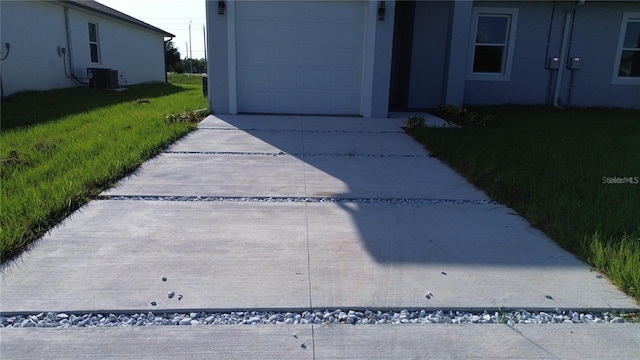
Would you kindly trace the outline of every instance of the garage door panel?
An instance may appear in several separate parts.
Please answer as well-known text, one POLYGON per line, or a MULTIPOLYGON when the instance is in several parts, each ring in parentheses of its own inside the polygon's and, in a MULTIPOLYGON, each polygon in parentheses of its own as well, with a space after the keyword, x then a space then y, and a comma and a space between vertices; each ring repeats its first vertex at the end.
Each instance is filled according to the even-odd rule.
POLYGON ((247 76, 252 77, 253 87, 251 88, 273 88, 274 84, 274 75, 272 71, 265 71, 263 66, 242 66, 238 69, 247 76))
POLYGON ((326 47, 305 47, 302 49, 303 55, 303 66, 308 67, 321 67, 319 66, 327 67, 331 64, 331 54, 332 50, 326 47))
POLYGON ((291 21, 292 19, 299 22, 306 20, 307 12, 309 11, 309 7, 305 4, 306 0, 305 1, 293 0, 275 1, 259 0, 269 3, 270 7, 271 13, 264 16, 268 16, 271 19, 278 21, 291 21), (290 16, 295 13, 295 17, 290 16))
POLYGON ((347 113, 353 110, 353 108, 357 105, 358 101, 352 93, 344 93, 342 94, 333 94, 331 97, 331 107, 339 111, 343 111, 343 112, 347 113))
POLYGON ((278 43, 300 44, 302 40, 302 35, 299 30, 299 23, 290 21, 283 21, 281 22, 275 22, 273 27, 274 31, 273 36, 273 40, 278 43))
MULTIPOLYGON (((364 6, 363 1, 359 1, 347 2, 346 1, 341 4, 340 11, 338 12, 327 14, 331 18, 334 23, 354 23, 353 19, 364 18, 364 6)), ((336 2, 341 2, 340 0, 336 2)))
POLYGON ((314 69, 308 68, 303 70, 303 88, 306 90, 325 90, 329 88, 328 83, 328 78, 330 74, 328 70, 324 69, 314 69))
POLYGON ((338 90, 358 90, 354 88, 355 81, 359 79, 359 75, 358 71, 354 70, 336 70, 331 73, 331 79, 330 88, 338 90))
POLYGON ((285 66, 298 67, 301 61, 300 46, 295 46, 279 45, 273 47, 274 51, 273 60, 273 65, 278 66, 285 66))
POLYGON ((304 30, 302 34, 303 37, 302 40, 305 44, 311 44, 325 46, 329 46, 331 43, 331 38, 332 30, 330 24, 322 23, 312 23, 304 25, 304 30))
POLYGON ((245 43, 262 44, 270 42, 273 36, 275 26, 273 22, 258 20, 243 20, 245 21, 240 21, 238 25, 237 36, 239 43, 245 43))
POLYGON ((307 92, 303 94, 303 106, 311 110, 322 110, 328 108, 329 101, 327 93, 321 93, 307 92))
POLYGON ((294 111, 300 106, 302 95, 297 90, 291 91, 284 91, 280 90, 275 93, 275 98, 276 108, 294 111))
POLYGON ((344 48, 334 48, 331 52, 331 66, 339 68, 346 68, 359 69, 361 65, 362 57, 362 49, 344 48))
POLYGON ((248 2, 238 1, 236 4, 238 12, 242 12, 242 19, 255 20, 261 20, 265 18, 270 18, 277 15, 274 11, 275 9, 271 2, 265 1, 256 1, 248 2))
MULTIPOLYGON (((323 2, 321 1, 315 2, 310 1, 305 4, 303 9, 304 13, 303 18, 308 21, 324 22, 333 16, 332 12, 333 6, 330 6, 332 2, 323 2)), ((343 5, 340 9, 344 9, 343 5)), ((301 3, 305 3, 304 1, 301 3)))
POLYGON ((331 34, 330 40, 333 44, 338 45, 345 45, 349 46, 360 47, 363 45, 361 40, 364 36, 364 28, 358 24, 334 24, 329 31, 330 36, 331 34), (345 34, 349 34, 349 36, 345 36, 345 34))
POLYGON ((264 108, 270 107, 273 102, 273 95, 272 90, 264 89, 253 89, 251 90, 244 90, 239 93, 239 101, 242 101, 248 112, 249 111, 258 111, 262 112, 264 108))
MULTIPOLYGON (((275 87, 279 89, 293 89, 295 94, 296 89, 300 88, 300 71, 296 68, 286 67, 281 68, 277 68, 276 71, 275 83, 275 87)), ((291 94, 291 91, 286 92, 291 94)))
POLYGON ((252 44, 249 46, 244 46, 238 49, 238 55, 237 60, 239 65, 262 65, 271 66, 273 63, 273 59, 274 47, 270 46, 266 44, 252 44))
POLYGON ((237 1, 236 6, 236 68, 238 112, 334 114, 359 114, 362 88, 362 73, 366 1, 265 1, 261 2, 237 1))

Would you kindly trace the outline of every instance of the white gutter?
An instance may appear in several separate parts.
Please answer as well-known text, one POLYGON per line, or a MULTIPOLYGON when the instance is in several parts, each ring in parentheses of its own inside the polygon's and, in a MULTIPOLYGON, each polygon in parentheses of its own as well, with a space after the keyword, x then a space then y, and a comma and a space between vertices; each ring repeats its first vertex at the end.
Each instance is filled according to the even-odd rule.
POLYGON ((565 18, 564 30, 561 45, 560 60, 560 66, 557 73, 554 90, 553 105, 556 107, 562 108, 559 104, 560 92, 560 88, 563 76, 563 72, 566 65, 567 49, 567 44, 569 36, 570 28, 576 10, 580 7, 585 4, 586 0, 579 0, 575 6, 566 11, 565 18))

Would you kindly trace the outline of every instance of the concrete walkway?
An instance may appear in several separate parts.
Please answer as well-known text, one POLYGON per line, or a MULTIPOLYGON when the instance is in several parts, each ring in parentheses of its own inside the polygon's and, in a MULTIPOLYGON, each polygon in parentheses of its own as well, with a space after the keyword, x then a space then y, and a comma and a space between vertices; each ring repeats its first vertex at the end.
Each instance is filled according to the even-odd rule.
MULTIPOLYGON (((3 272, 0 310, 4 313, 127 311, 251 310, 364 309, 397 309, 408 308, 470 310, 515 309, 543 310, 568 309, 578 310, 639 309, 637 304, 586 265, 565 252, 507 207, 493 202, 402 132, 404 118, 378 119, 290 116, 220 116, 207 118, 197 130, 142 167, 136 173, 70 217, 3 272), (167 299, 168 290, 184 296, 167 299)), ((188 329, 165 327, 150 329, 0 329, 0 358, 26 357, 34 347, 97 350, 106 357, 129 356, 155 358, 193 357, 314 358, 586 358, 629 357, 640 349, 640 327, 636 324, 574 325, 366 326, 216 326, 188 329), (138 348, 155 348, 151 353, 136 352, 138 348)), ((59 357, 75 357, 71 351, 59 357)))

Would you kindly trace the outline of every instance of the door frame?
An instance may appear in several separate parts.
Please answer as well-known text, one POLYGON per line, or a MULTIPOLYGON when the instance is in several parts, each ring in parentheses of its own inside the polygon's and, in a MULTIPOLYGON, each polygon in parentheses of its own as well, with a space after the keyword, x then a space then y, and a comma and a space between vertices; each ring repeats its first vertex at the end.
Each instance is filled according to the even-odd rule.
MULTIPOLYGON (((365 117, 371 117, 372 111, 374 64, 376 37, 377 15, 377 1, 373 0, 368 0, 365 6, 365 34, 363 50, 362 79, 360 110, 359 115, 365 117)), ((227 37, 228 51, 227 55, 228 67, 229 114, 238 114, 237 91, 237 46, 236 31, 237 17, 236 0, 228 0, 226 8, 227 12, 227 37)))

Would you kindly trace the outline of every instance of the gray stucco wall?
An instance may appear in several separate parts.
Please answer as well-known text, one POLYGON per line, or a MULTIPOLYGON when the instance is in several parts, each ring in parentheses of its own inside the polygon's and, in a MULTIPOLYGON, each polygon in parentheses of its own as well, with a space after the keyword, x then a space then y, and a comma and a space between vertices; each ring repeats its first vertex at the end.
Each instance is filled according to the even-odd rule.
MULTIPOLYGON (((408 107, 422 108, 435 107, 440 103, 459 104, 549 104, 553 93, 557 71, 545 68, 548 57, 560 57, 566 10, 576 5, 573 1, 555 2, 547 1, 477 1, 416 1, 411 74, 408 107), (468 45, 471 38, 471 13, 473 6, 507 8, 518 8, 518 17, 510 78, 506 81, 472 80, 467 76, 468 64, 472 61, 468 45)), ((623 12, 640 12, 640 2, 588 1, 576 13, 569 57, 579 56, 582 60, 582 68, 574 71, 563 69, 559 100, 562 105, 585 106, 614 106, 640 108, 640 85, 620 85, 612 83, 623 12), (569 83, 573 74, 573 84, 569 83)), ((386 21, 375 21, 375 35, 372 50, 369 54, 372 68, 369 72, 369 102, 364 100, 365 116, 387 116, 393 40, 393 1, 388 1, 386 21)), ((221 15, 217 13, 217 1, 207 0, 210 105, 213 110, 220 113, 229 113, 229 77, 227 21, 232 14, 221 15)), ((369 14, 373 14, 375 2, 370 2, 369 14)))
MULTIPOLYGON (((511 76, 509 81, 471 80, 466 81, 464 102, 468 104, 493 104, 510 103, 543 104, 547 101, 549 89, 551 82, 551 72, 545 69, 545 58, 546 46, 553 6, 551 2, 476 2, 475 6, 503 8, 518 8, 517 26, 515 34, 515 45, 513 49, 511 76)), ((549 56, 559 56, 560 40, 556 35, 549 47, 549 56)), ((564 22, 564 16, 561 20, 558 11, 554 19, 554 30, 557 34, 562 34, 562 26, 555 26, 564 22)), ((467 56, 471 62, 472 54, 468 52, 467 56)))
POLYGON ((577 10, 574 24, 573 39, 570 50, 570 57, 577 56, 582 59, 581 69, 575 71, 573 87, 570 103, 568 91, 570 71, 568 71, 563 83, 561 97, 563 103, 575 106, 599 106, 640 108, 640 85, 618 85, 612 83, 614 72, 618 66, 615 62, 623 15, 624 11, 640 12, 640 2, 630 3, 597 3, 587 1, 584 6, 577 10))
POLYGON ((448 48, 448 37, 444 35, 449 33, 449 23, 451 12, 451 3, 446 1, 417 1, 415 7, 415 17, 412 53, 411 78, 409 90, 408 107, 413 108, 434 108, 443 101, 443 93, 446 63, 448 48))
POLYGON ((447 65, 445 71, 445 79, 443 93, 443 103, 461 107, 464 99, 465 79, 465 71, 468 61, 466 54, 468 47, 471 23, 473 3, 469 1, 455 1, 450 18, 451 20, 449 35, 450 39, 447 53, 448 59, 447 65))
MULTIPOLYGON (((554 91, 556 71, 545 69, 545 56, 548 36, 551 28, 548 57, 560 57, 560 51, 566 11, 574 6, 575 2, 557 2, 554 15, 553 10, 553 2, 492 2, 476 1, 473 6, 511 8, 519 9, 511 76, 509 81, 484 81, 466 80, 464 103, 469 104, 502 104, 506 103, 527 104, 541 104, 550 103, 549 93, 554 91), (553 23, 550 22, 553 13, 553 23)), ((612 85, 612 79, 623 14, 625 11, 640 12, 640 2, 608 2, 586 1, 585 5, 576 10, 568 57, 579 57, 583 60, 581 68, 574 71, 572 91, 569 95, 570 81, 572 70, 564 69, 560 89, 559 103, 563 105, 580 106, 599 106, 640 108, 640 85, 612 85)))

